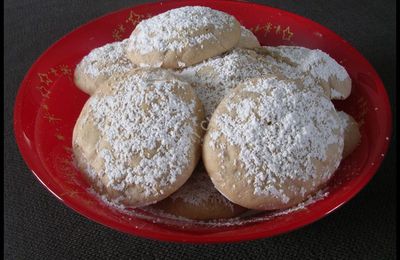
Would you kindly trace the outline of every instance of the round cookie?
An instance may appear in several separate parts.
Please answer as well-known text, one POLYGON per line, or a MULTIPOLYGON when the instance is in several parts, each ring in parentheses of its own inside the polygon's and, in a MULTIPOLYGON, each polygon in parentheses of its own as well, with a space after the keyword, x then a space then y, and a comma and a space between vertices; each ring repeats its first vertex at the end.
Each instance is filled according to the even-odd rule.
POLYGON ((74 82, 79 89, 90 95, 92 95, 98 87, 112 75, 118 73, 123 73, 131 71, 135 67, 125 55, 125 49, 127 44, 127 40, 123 40, 125 41, 111 43, 95 49, 91 51, 88 55, 84 57, 76 67, 74 74, 74 82))
POLYGON ((274 77, 264 77, 249 80, 241 84, 223 99, 212 116, 203 144, 203 161, 214 185, 230 201, 247 208, 261 210, 271 210, 287 208, 297 204, 319 189, 327 182, 339 165, 342 157, 343 143, 343 131, 338 116, 332 103, 322 92, 315 89, 306 87, 299 81, 285 80, 274 77))
POLYGON ((351 80, 345 68, 338 63, 326 53, 317 49, 312 50, 304 47, 296 46, 280 46, 276 47, 264 46, 263 48, 267 50, 267 52, 277 60, 281 62, 289 64, 294 67, 300 72, 308 73, 324 87, 330 89, 329 93, 328 93, 331 99, 337 99, 342 100, 347 98, 351 92, 351 80))
POLYGON ((232 203, 216 190, 205 170, 203 163, 200 161, 189 180, 177 191, 167 198, 153 205, 154 208, 163 210, 163 211, 174 215, 196 220, 205 220, 229 218, 235 217, 247 210, 246 209, 232 203))
POLYGON ((197 6, 188 6, 171 10, 140 22, 136 27, 130 36, 127 50, 127 54, 131 61, 139 66, 144 67, 183 68, 200 62, 208 58, 218 55, 231 49, 238 43, 240 36, 240 24, 234 17, 225 13, 207 7, 197 6))
POLYGON ((201 137, 203 132, 199 123, 203 120, 203 111, 201 103, 189 83, 178 79, 167 71, 151 70, 136 70, 126 74, 114 75, 91 96, 84 106, 74 128, 72 145, 77 165, 92 184, 93 188, 98 192, 113 201, 128 207, 136 207, 149 205, 165 198, 174 192, 185 183, 192 173, 201 155, 201 137))
POLYGON ((344 158, 351 154, 359 144, 361 140, 361 134, 359 130, 359 126, 355 119, 346 113, 342 111, 338 111, 338 115, 341 123, 344 130, 344 139, 343 158, 344 158))
POLYGON ((254 49, 252 48, 260 47, 260 44, 258 40, 254 34, 243 26, 241 26, 241 32, 239 41, 236 47, 239 48, 254 49))

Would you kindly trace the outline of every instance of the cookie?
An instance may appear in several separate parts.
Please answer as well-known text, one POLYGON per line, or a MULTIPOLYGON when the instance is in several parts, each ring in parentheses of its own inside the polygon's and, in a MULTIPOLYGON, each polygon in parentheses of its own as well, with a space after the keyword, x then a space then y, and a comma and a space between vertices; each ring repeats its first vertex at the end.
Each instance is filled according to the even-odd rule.
POLYGON ((191 83, 204 106, 206 117, 210 118, 215 109, 226 94, 239 83, 245 80, 256 77, 260 77, 273 71, 263 62, 264 57, 252 50, 236 48, 220 56, 214 57, 196 65, 175 72, 177 75, 191 83))
POLYGON ((189 179, 180 189, 169 197, 151 206, 173 215, 196 220, 205 220, 231 218, 237 216, 247 210, 244 208, 232 203, 216 190, 205 170, 203 163, 200 161, 191 177, 189 179))
POLYGON ((98 87, 108 79, 112 75, 118 73, 123 73, 131 71, 135 67, 126 56, 125 49, 127 44, 127 40, 123 40, 125 41, 111 43, 95 49, 91 51, 88 55, 84 57, 76 67, 74 74, 74 82, 76 86, 87 94, 92 95, 98 87))
POLYGON ((223 53, 231 49, 238 43, 240 36, 240 24, 233 16, 207 7, 197 6, 188 6, 171 10, 140 22, 136 27, 130 36, 127 51, 127 55, 134 64, 143 67, 182 68, 201 62, 206 59, 223 53))
POLYGON ((344 139, 343 158, 344 158, 351 154, 354 151, 361 141, 361 134, 359 130, 359 126, 355 119, 348 114, 342 111, 338 111, 338 115, 341 123, 344 130, 344 139))
POLYGON ((203 144, 203 160, 207 171, 216 188, 227 198, 232 202, 247 208, 259 210, 272 210, 288 208, 301 202, 309 195, 319 190, 330 178, 338 167, 342 157, 343 145, 343 131, 338 116, 332 103, 322 92, 315 89, 306 87, 299 81, 279 79, 275 77, 263 77, 256 79, 251 79, 240 84, 221 101, 211 119, 203 144))
MULTIPOLYGON (((351 79, 344 67, 337 62, 326 53, 317 49, 309 49, 304 47, 294 46, 282 46, 274 47, 264 46, 263 48, 267 50, 272 57, 273 57, 283 65, 288 64, 294 68, 299 72, 309 74, 320 84, 324 87, 328 96, 332 99, 342 100, 347 98, 351 92, 351 79)), ((284 66, 280 68, 286 68, 284 66)))
POLYGON ((185 183, 192 173, 201 155, 201 137, 203 133, 200 123, 203 119, 203 111, 201 103, 189 83, 178 79, 167 71, 153 70, 135 70, 126 74, 114 75, 88 99, 82 110, 73 130, 73 150, 78 167, 88 179, 96 191, 111 200, 127 207, 136 207, 149 205, 165 198, 174 192, 185 183))
POLYGON ((239 48, 254 49, 252 48, 260 47, 260 44, 258 40, 254 34, 243 26, 241 26, 241 32, 239 41, 236 47, 239 48))

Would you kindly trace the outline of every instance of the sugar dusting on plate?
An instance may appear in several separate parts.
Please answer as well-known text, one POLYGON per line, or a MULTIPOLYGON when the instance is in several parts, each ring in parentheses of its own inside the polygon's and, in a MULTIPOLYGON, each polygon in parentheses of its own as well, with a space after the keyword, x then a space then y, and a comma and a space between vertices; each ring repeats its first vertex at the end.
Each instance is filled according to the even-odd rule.
POLYGON ((92 194, 101 202, 121 213, 129 216, 133 218, 137 218, 152 222, 152 223, 165 224, 179 227, 183 229, 195 226, 210 227, 210 228, 217 227, 226 227, 243 225, 271 220, 277 217, 304 210, 314 203, 323 199, 329 195, 327 188, 324 188, 315 193, 314 195, 310 196, 304 201, 295 206, 288 209, 272 211, 267 211, 263 212, 250 210, 242 214, 241 216, 224 220, 217 220, 203 221, 193 220, 178 216, 173 215, 157 209, 146 207, 147 208, 133 209, 129 209, 125 208, 115 201, 111 201, 105 196, 101 196, 92 189, 88 189, 88 192, 92 194))

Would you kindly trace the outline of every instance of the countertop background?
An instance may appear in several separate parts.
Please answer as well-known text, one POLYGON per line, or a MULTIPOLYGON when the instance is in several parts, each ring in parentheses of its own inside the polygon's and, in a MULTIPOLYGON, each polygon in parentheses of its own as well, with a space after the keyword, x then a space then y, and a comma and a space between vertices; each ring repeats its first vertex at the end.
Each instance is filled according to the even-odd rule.
MULTIPOLYGON (((17 1, 5 0, 4 89, 5 132, 4 207, 4 259, 109 259, 113 258, 168 259, 268 259, 395 259, 395 254, 396 162, 395 142, 397 138, 394 134, 389 152, 375 177, 354 199, 333 213, 317 222, 295 231, 272 238, 240 243, 213 245, 189 245, 160 242, 127 235, 110 229, 88 220, 65 206, 47 191, 33 176, 22 159, 17 147, 13 132, 13 107, 19 85, 28 69, 44 50, 61 37, 80 25, 109 12, 142 3, 147 1, 108 0, 72 0, 66 1, 44 0, 21 0, 17 1)), ((393 113, 395 107, 396 21, 395 1, 332 1, 308 1, 270 0, 257 2, 286 10, 309 18, 335 31, 361 52, 374 66, 381 77, 389 94, 393 113)))

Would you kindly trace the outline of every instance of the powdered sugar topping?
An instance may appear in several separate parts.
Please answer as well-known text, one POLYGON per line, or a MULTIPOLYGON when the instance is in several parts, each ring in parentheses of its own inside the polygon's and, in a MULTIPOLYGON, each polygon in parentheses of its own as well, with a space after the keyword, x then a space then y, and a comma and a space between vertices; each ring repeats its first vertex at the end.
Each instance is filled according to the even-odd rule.
POLYGON ((206 117, 210 117, 222 99, 229 93, 232 88, 236 87, 239 83, 251 78, 260 77, 267 75, 282 75, 288 78, 302 81, 305 86, 323 92, 322 86, 318 84, 311 75, 300 70, 296 66, 280 61, 269 55, 262 55, 256 51, 236 48, 226 54, 206 60, 194 66, 189 67, 177 72, 177 74, 192 84, 198 96, 202 102, 206 113, 206 117))
POLYGON ((257 39, 253 33, 248 29, 243 26, 241 26, 241 37, 250 38, 255 38, 257 41, 257 39))
POLYGON ((338 113, 337 111, 338 117, 340 121, 340 123, 343 129, 346 129, 350 123, 350 119, 351 120, 349 115, 342 111, 338 111, 338 113))
POLYGON ((145 219, 154 223, 159 223, 177 227, 184 230, 193 227, 194 223, 198 229, 198 225, 212 227, 222 227, 237 226, 271 220, 276 217, 307 209, 308 206, 318 201, 323 199, 329 195, 329 193, 326 189, 320 190, 312 196, 308 196, 306 200, 293 207, 288 209, 264 212, 260 215, 260 211, 247 211, 238 217, 229 219, 222 219, 203 221, 189 219, 171 214, 166 213, 165 211, 150 207, 143 208, 138 210, 136 209, 127 209, 120 204, 118 200, 111 200, 105 196, 101 196, 90 188, 88 191, 96 198, 103 203, 122 213, 132 217, 132 224, 133 226, 136 222, 135 218, 145 219))
POLYGON ((342 81, 349 77, 349 76, 344 67, 339 64, 331 57, 326 53, 318 49, 308 49, 303 47, 285 46, 280 46, 276 47, 264 47, 267 49, 275 53, 279 53, 279 55, 287 59, 291 62, 295 64, 297 68, 301 71, 310 73, 314 78, 320 79, 328 82, 330 77, 335 77, 339 80, 342 81))
POLYGON ((188 84, 174 79, 166 80, 150 80, 151 76, 144 74, 144 76, 134 74, 126 77, 124 81, 116 83, 113 95, 107 96, 96 95, 89 99, 93 120, 103 138, 109 143, 109 147, 97 152, 104 161, 104 172, 109 178, 108 185, 117 190, 123 190, 132 185, 143 187, 145 195, 163 194, 163 187, 173 184, 189 162, 188 155, 193 147, 193 138, 195 118, 195 100, 185 101, 177 93, 187 91, 188 84))
POLYGON ((235 23, 235 18, 225 13, 207 7, 197 6, 188 6, 171 10, 140 22, 131 35, 129 49, 144 54, 154 51, 180 51, 184 48, 200 45, 207 40, 214 41, 218 41, 213 32, 215 30, 223 31, 232 30, 235 23))
POLYGON ((212 58, 194 66, 186 68, 177 72, 177 74, 192 84, 199 98, 202 102, 204 106, 206 116, 210 117, 219 103, 229 92, 233 88, 239 83, 247 79, 262 76, 271 71, 264 63, 259 61, 257 55, 254 51, 237 48, 224 55, 212 58))
POLYGON ((241 31, 239 42, 237 43, 237 47, 244 48, 252 49, 253 48, 260 47, 260 43, 258 41, 257 37, 248 29, 243 26, 241 26, 241 28, 240 33, 241 31))
MULTIPOLYGON (((223 163, 223 153, 226 149, 225 143, 218 141, 222 136, 226 138, 228 144, 237 147, 239 151, 237 160, 245 175, 254 181, 254 195, 271 195, 280 199, 285 204, 289 199, 283 190, 276 189, 278 182, 282 182, 288 179, 297 179, 307 181, 319 178, 318 174, 322 174, 325 181, 334 173, 326 167, 325 172, 317 172, 314 160, 324 161, 332 159, 327 157, 328 145, 337 144, 343 148, 343 133, 338 121, 333 104, 318 91, 312 88, 301 87, 293 82, 270 77, 252 81, 246 81, 240 90, 241 99, 234 99, 237 93, 233 92, 226 97, 225 107, 228 112, 218 114, 214 117, 215 127, 210 129, 210 141, 206 145, 219 152, 218 159, 223 163)), ((333 164, 337 167, 340 162, 340 155, 333 164)), ((297 193, 303 193, 300 188, 297 193)))
POLYGON ((125 41, 111 43, 95 49, 91 51, 88 55, 84 57, 77 67, 83 67, 83 72, 88 75, 94 78, 95 77, 103 76, 108 77, 116 73, 123 73, 132 70, 134 66, 129 59, 125 57, 125 49, 127 45, 127 40, 123 40, 125 41))

